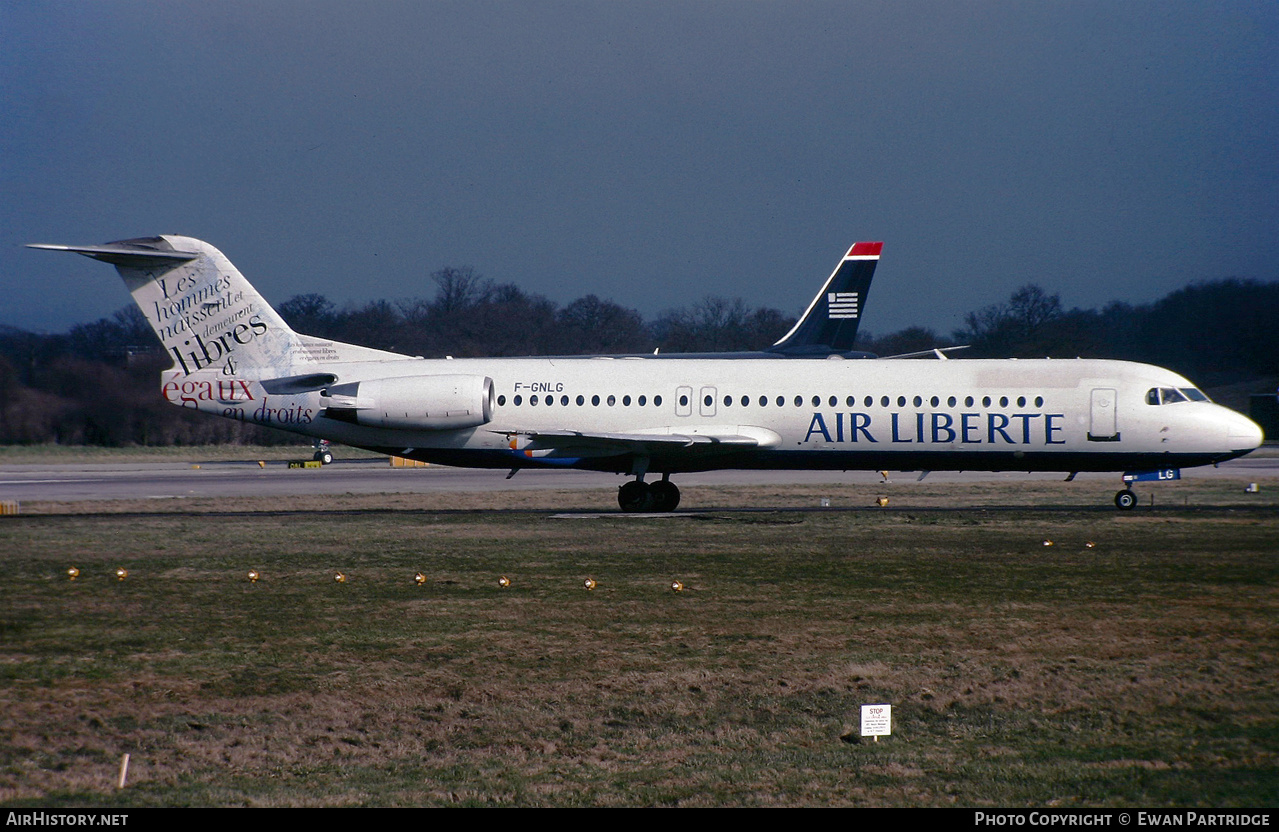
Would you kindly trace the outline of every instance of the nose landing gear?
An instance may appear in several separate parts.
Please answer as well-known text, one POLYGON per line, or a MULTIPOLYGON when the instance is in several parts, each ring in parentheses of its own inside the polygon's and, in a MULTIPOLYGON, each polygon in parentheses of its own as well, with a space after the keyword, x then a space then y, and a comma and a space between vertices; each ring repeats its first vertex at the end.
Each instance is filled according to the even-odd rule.
POLYGON ((1181 479, 1179 468, 1165 468, 1156 470, 1138 471, 1130 471, 1123 474, 1124 489, 1116 493, 1114 500, 1116 507, 1122 510, 1131 510, 1137 505, 1138 499, 1131 487, 1131 483, 1141 481, 1161 482, 1168 481, 1175 481, 1181 479))
POLYGON ((680 492, 677 486, 665 475, 662 480, 652 483, 645 483, 641 478, 626 483, 619 488, 618 502, 623 512, 669 512, 675 510, 680 500, 680 492))

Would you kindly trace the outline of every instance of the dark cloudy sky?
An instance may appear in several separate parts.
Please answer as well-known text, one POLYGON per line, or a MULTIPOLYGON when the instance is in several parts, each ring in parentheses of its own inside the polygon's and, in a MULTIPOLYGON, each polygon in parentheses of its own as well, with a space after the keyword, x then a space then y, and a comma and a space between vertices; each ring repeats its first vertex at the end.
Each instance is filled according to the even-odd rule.
POLYGON ((271 301, 319 291, 338 303, 432 295, 431 270, 463 264, 563 303, 592 292, 651 315, 716 294, 799 313, 850 242, 886 241, 864 326, 879 334, 917 323, 948 332, 969 312, 1035 281, 1076 307, 1152 300, 1194 279, 1234 276, 1279 279, 1279 2, 513 2, 1 2, 0 4, 0 324, 53 332, 109 314, 129 301, 112 269, 85 259, 23 249, 27 242, 87 244, 165 232, 201 237, 222 249, 271 301))

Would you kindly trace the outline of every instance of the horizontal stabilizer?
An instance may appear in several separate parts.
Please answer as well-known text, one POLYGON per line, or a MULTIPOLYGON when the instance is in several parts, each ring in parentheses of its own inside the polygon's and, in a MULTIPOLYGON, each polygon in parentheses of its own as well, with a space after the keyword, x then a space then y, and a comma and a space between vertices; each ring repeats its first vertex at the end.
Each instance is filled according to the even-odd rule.
POLYGON ((28 244, 29 248, 54 251, 62 251, 80 254, 115 265, 130 267, 144 267, 154 265, 174 265, 199 258, 199 252, 185 252, 160 248, 169 244, 160 238, 149 238, 144 240, 131 240, 97 246, 74 246, 43 244, 28 244))

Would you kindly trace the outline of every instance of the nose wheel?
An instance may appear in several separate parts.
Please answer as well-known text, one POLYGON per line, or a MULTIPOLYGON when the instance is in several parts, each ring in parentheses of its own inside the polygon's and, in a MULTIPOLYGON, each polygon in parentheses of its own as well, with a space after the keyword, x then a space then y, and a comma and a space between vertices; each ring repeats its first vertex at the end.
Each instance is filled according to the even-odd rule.
POLYGON ((637 479, 626 483, 619 488, 618 502, 623 512, 669 512, 674 510, 680 502, 680 491, 675 484, 664 478, 658 482, 646 483, 637 479))

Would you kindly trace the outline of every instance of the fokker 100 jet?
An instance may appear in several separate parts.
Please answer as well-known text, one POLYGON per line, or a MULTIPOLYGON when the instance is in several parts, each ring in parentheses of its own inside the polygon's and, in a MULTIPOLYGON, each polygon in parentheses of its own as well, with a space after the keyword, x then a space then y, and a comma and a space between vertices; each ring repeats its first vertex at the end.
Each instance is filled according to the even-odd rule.
MULTIPOLYGON (((1115 471, 1131 479, 1176 478, 1178 468, 1213 464, 1244 455, 1262 443, 1260 426, 1230 409, 1214 404, 1187 379, 1159 367, 1113 360, 842 360, 852 341, 843 328, 857 317, 854 293, 832 283, 843 268, 868 278, 882 251, 879 243, 855 244, 792 332, 769 351, 732 356, 422 359, 295 333, 218 249, 197 239, 168 235, 85 247, 42 245, 32 247, 79 253, 114 265, 174 362, 161 378, 161 394, 172 404, 402 457, 455 466, 501 469, 575 468, 629 475, 617 498, 624 511, 673 511, 681 497, 671 475, 717 469, 1056 471, 1115 471)), ((1119 508, 1133 508, 1137 497, 1128 486, 1114 496, 1119 508)))

